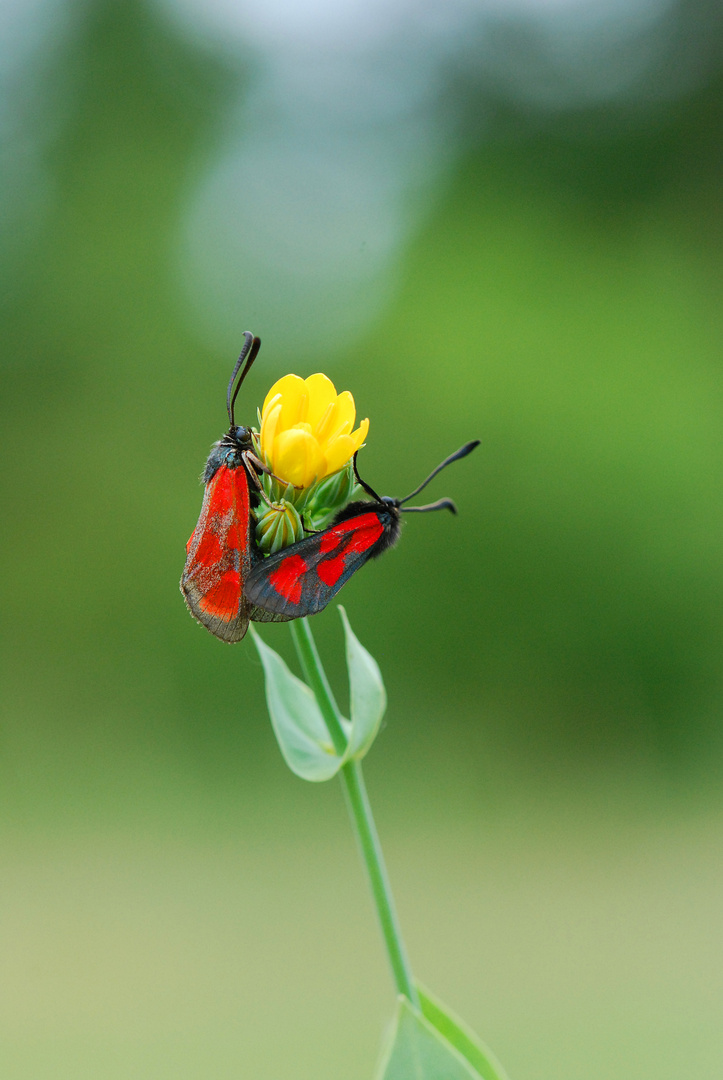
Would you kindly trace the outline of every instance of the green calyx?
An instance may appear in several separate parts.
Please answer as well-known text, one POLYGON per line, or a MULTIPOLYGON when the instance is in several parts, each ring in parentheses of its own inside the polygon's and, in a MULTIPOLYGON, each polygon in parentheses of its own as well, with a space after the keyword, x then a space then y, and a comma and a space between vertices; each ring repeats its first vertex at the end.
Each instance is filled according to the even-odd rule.
POLYGON ((355 498, 364 494, 357 484, 351 460, 342 469, 304 489, 297 489, 267 474, 260 474, 260 481, 266 498, 261 497, 253 511, 256 520, 255 537, 260 550, 265 554, 274 554, 312 533, 325 529, 336 514, 355 498))
POLYGON ((302 493, 304 497, 303 505, 305 518, 312 529, 317 531, 326 527, 334 516, 354 498, 364 493, 357 485, 351 461, 345 467, 308 488, 302 493))

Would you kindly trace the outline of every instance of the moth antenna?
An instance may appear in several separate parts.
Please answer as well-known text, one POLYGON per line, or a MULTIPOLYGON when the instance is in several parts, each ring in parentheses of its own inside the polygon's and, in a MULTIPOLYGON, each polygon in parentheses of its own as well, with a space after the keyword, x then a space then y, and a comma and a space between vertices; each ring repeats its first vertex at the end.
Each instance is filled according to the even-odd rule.
POLYGON ((451 512, 456 515, 458 511, 455 503, 450 498, 442 498, 434 503, 419 507, 404 507, 402 512, 408 513, 411 512, 426 512, 447 509, 451 512))
MULTIPOLYGON (((454 453, 449 456, 439 464, 419 486, 406 497, 398 501, 398 505, 401 506, 413 498, 421 492, 438 473, 452 463, 466 456, 479 445, 480 440, 475 440, 467 443, 454 453)), ((439 508, 436 503, 431 508, 435 509, 439 508)))
POLYGON ((246 331, 243 335, 246 340, 233 371, 227 390, 227 409, 231 428, 235 427, 234 409, 235 401, 241 386, 257 355, 262 342, 250 332, 246 331), (245 360, 245 365, 234 391, 234 381, 245 360))
POLYGON ((382 498, 360 477, 357 466, 357 460, 358 450, 353 457, 353 470, 358 484, 365 490, 368 495, 378 503, 383 502, 382 498))

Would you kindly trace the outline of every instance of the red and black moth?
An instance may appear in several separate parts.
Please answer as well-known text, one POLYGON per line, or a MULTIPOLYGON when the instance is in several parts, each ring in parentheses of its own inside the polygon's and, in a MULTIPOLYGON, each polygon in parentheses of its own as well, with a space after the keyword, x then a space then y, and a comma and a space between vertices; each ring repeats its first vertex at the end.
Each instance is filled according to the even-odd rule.
POLYGON ((244 593, 244 586, 253 565, 262 558, 253 538, 252 498, 260 487, 257 473, 269 471, 256 454, 250 429, 235 424, 234 408, 239 389, 258 353, 261 341, 249 332, 244 332, 245 343, 228 384, 227 405, 230 427, 226 435, 214 445, 202 475, 205 489, 202 507, 197 525, 187 544, 187 557, 180 584, 181 591, 192 615, 215 636, 226 642, 237 642, 245 636, 250 618, 256 621, 286 621, 286 616, 257 610, 244 593))
POLYGON ((408 507, 403 505, 419 494, 438 473, 452 463, 466 456, 479 445, 479 439, 466 444, 439 464, 411 494, 402 499, 381 497, 359 477, 354 456, 354 467, 358 482, 373 501, 356 501, 343 508, 329 527, 296 543, 256 564, 245 580, 244 589, 247 599, 257 608, 278 618, 293 619, 318 613, 323 610, 353 574, 371 559, 377 557, 397 542, 401 529, 401 512, 426 512, 444 509, 457 513, 455 504, 448 497, 423 507, 408 507))

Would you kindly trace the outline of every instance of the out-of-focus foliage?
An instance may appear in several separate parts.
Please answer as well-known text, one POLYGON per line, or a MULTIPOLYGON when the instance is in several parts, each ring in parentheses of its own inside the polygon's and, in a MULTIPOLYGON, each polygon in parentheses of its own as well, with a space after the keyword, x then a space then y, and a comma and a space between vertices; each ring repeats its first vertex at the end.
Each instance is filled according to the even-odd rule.
MULTIPOLYGON (((404 494, 438 458, 471 436, 483 438, 481 452, 436 483, 462 507, 459 520, 410 519, 400 548, 349 585, 344 596, 387 651, 390 678, 409 702, 443 698, 459 724, 515 740, 515 754, 642 751, 673 763, 719 746, 722 565, 718 369, 721 342, 719 169, 720 79, 711 75, 694 93, 644 109, 626 103, 543 116, 510 101, 494 110, 481 87, 449 85, 460 117, 496 114, 490 135, 468 149, 406 257, 383 319, 344 353, 320 352, 302 368, 339 370, 374 425, 362 464, 369 481, 393 494, 404 494)), ((211 158, 225 103, 247 73, 178 39, 152 10, 133 5, 90 7, 54 59, 29 118, 28 142, 46 133, 41 165, 46 198, 6 269, 3 295, 5 494, 9 576, 5 593, 7 688, 17 723, 50 724, 64 744, 69 731, 99 721, 148 738, 180 727, 194 756, 240 735, 226 704, 230 673, 244 668, 244 698, 258 717, 260 687, 244 656, 229 656, 189 624, 173 588, 182 538, 192 528, 201 494, 194 484, 208 444, 224 430, 223 391, 233 355, 210 354, 194 337, 174 254, 187 195, 211 158)), ((300 362, 275 346, 273 324, 238 408, 252 419, 273 375, 300 362)), ((258 738, 258 721, 246 724, 243 739, 258 738)), ((248 317, 238 294, 239 332, 248 317)))
MULTIPOLYGON (((115 979, 127 946, 101 960, 83 913, 117 895, 192 940, 218 898, 220 927, 243 917, 222 869, 239 858, 269 885, 253 916, 284 922, 282 896, 300 889, 306 928, 325 937, 329 955, 355 947, 348 923, 367 909, 349 840, 323 837, 327 818, 282 768, 265 713, 261 670, 250 645, 226 649, 189 619, 176 585, 202 496, 197 479, 209 446, 226 428, 224 390, 245 328, 261 334, 265 346, 236 406, 239 421, 251 421, 276 377, 322 370, 351 391, 372 429, 359 468, 376 490, 402 497, 445 455, 476 436, 482 448, 438 479, 429 495, 455 497, 460 517, 409 518, 399 547, 354 577, 342 596, 360 638, 380 660, 390 699, 388 722, 367 761, 391 834, 390 850, 419 973, 489 1038, 516 1078, 613 1075, 602 1015, 635 1050, 636 1076, 668 1080, 695 1061, 697 1077, 720 1076, 720 1025, 710 1020, 712 915, 714 826, 660 812, 673 792, 713 791, 721 770, 723 586, 721 191, 722 49, 718 6, 672 5, 627 41, 635 62, 615 90, 561 93, 554 42, 525 11, 448 42, 427 83, 421 46, 411 64, 425 107, 383 113, 390 169, 358 110, 383 79, 335 99, 337 128, 324 130, 325 177, 342 161, 326 213, 310 200, 319 166, 300 167, 315 149, 313 124, 294 129, 288 169, 267 149, 279 130, 266 90, 294 105, 256 44, 243 56, 178 27, 167 9, 134 2, 68 6, 50 48, 5 83, 0 171, 3 492, 2 813, 9 826, 12 918, 41 946, 42 993, 19 952, 9 993, 22 1014, 6 1075, 19 1078, 162 1076, 176 1028, 193 1024, 173 995, 199 965, 216 986, 203 952, 177 970, 172 943, 147 984, 159 1010, 154 1027, 96 992, 87 971, 52 950, 64 934, 98 966, 98 986, 115 979), (157 889, 136 837, 85 847, 63 839, 57 875, 42 838, 66 822, 74 837, 153 819, 175 840, 147 844, 166 876, 157 889), (481 930, 474 971, 437 879, 441 873, 458 891, 460 925, 490 919, 500 932, 481 930), (216 884, 174 922, 174 874, 216 884), (247 830, 243 846, 208 862, 202 852, 221 829, 247 830), (540 817, 540 804, 556 786, 582 800, 567 827, 564 810, 540 817), (601 815, 626 853, 619 862, 602 829, 589 847, 584 825, 601 815), (56 1028, 31 1002, 81 1002, 56 1028), (118 1060, 101 1076, 91 1043, 106 1032, 118 1060), (610 809, 628 798, 647 823, 635 833, 610 809), (627 957, 605 947, 630 931, 631 990, 621 999, 627 957), (551 998, 545 974, 561 955, 564 968, 551 998), (598 973, 583 1000, 576 979, 583 967, 598 973), (477 849, 496 867, 486 894, 477 849), (217 172, 229 150, 244 169, 217 172), (560 1058, 563 1031, 582 1033, 560 1058), (232 251, 240 275, 225 293, 232 251), (661 897, 681 913, 682 938, 661 897), (320 237, 299 274, 309 234, 320 237)), ((282 1029, 305 992, 332 1016, 347 992, 363 1002, 367 976, 386 992, 381 964, 325 998, 325 978, 311 979, 291 924, 266 938, 254 977, 269 1003, 288 974, 282 1029)), ((327 611, 313 627, 341 694, 342 650, 336 614, 327 611)), ((236 1023, 236 1000, 222 1019, 194 1011, 229 1076, 238 1051, 213 1040, 236 1023)), ((305 1064, 294 1075, 322 1076, 309 1027, 295 1031, 305 1064)), ((178 1051, 173 1077, 206 1075, 193 1057, 178 1051)), ((369 1075, 375 1051, 360 1037, 358 1076, 369 1075)), ((268 643, 285 652, 288 630, 268 627, 268 643)), ((365 1041, 388 1012, 387 1002, 366 1020, 365 1041)), ((331 1075, 350 1057, 340 1043, 331 1075)), ((261 1029, 252 1008, 244 1037, 261 1029)), ((593 67, 579 52, 575 78, 593 67)))

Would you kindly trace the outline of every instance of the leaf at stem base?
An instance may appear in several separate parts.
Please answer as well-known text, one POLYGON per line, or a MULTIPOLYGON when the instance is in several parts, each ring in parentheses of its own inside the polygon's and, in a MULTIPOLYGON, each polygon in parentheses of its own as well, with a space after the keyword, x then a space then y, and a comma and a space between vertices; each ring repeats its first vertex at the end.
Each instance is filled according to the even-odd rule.
POLYGON ((472 1032, 440 1002, 418 987, 422 1010, 420 1015, 405 997, 400 997, 394 1022, 375 1080, 507 1080, 506 1074, 492 1054, 472 1032))

